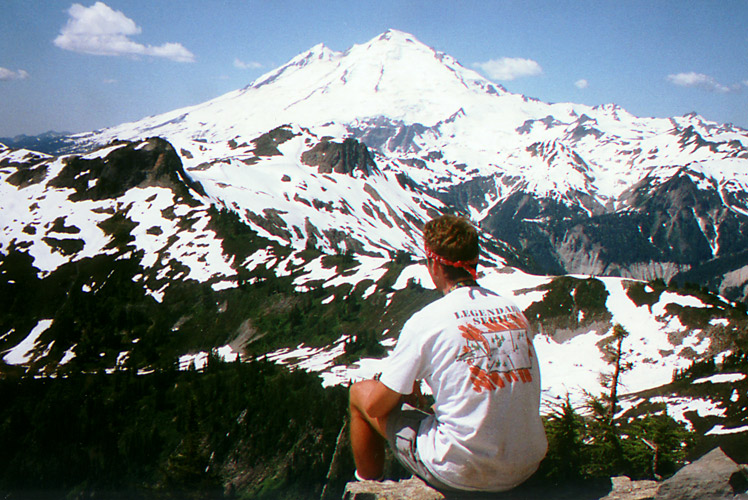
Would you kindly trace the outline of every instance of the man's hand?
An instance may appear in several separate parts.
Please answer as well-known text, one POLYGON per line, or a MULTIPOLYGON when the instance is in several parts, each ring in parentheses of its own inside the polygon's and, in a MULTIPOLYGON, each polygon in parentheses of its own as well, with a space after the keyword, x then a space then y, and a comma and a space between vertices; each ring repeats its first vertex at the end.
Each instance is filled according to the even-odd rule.
POLYGON ((409 394, 403 397, 403 402, 428 413, 433 413, 428 400, 423 394, 421 390, 421 381, 418 380, 414 382, 413 391, 409 394))

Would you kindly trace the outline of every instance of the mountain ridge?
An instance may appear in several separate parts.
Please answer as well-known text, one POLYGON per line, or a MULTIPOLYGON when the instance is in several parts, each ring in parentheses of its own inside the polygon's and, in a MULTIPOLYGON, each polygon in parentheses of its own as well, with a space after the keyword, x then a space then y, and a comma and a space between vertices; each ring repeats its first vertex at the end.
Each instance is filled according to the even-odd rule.
MULTIPOLYGON (((217 145, 199 142, 178 152, 165 140, 117 141, 83 155, 52 156, 0 147, 0 196, 3 200, 0 264, 0 346, 0 384, 20 388, 3 417, 7 429, 24 429, 33 420, 33 432, 20 432, 0 451, 18 465, 0 479, 4 485, 31 485, 43 471, 49 485, 71 484, 67 473, 48 461, 58 447, 78 442, 70 460, 87 465, 92 451, 112 463, 138 464, 138 472, 95 463, 72 478, 86 492, 114 484, 225 488, 246 491, 330 482, 330 462, 345 416, 345 384, 375 372, 377 360, 392 346, 405 318, 437 296, 421 258, 419 226, 424 219, 449 209, 356 140, 319 137, 297 126, 284 126, 250 140, 217 145), (43 423, 72 407, 80 418, 60 436, 43 423), (212 160, 183 166, 181 158, 217 153, 212 160), (100 420, 121 404, 138 409, 100 420), (335 225, 349 216, 360 224, 341 230, 335 225), (318 421, 299 416, 298 408, 312 408, 318 421), (278 196, 288 205, 269 207, 266 202, 278 196), (318 407, 296 403, 313 398, 318 407), (47 404, 63 397, 65 404, 47 404)), ((547 416, 567 397, 580 412, 586 395, 606 390, 600 378, 611 369, 603 350, 615 321, 628 330, 625 360, 635 367, 622 374, 617 422, 635 426, 640 418, 663 412, 665 421, 690 429, 708 442, 745 451, 746 367, 730 351, 745 349, 745 308, 707 292, 610 277, 529 275, 505 264, 501 257, 515 251, 482 232, 485 251, 481 256, 479 283, 517 302, 538 331, 535 341, 543 375, 543 411, 547 416)))
MULTIPOLYGON (((471 70, 466 69, 449 56, 438 53, 406 33, 391 30, 361 45, 356 45, 344 52, 334 52, 321 45, 301 54, 279 68, 268 73, 246 87, 202 104, 97 132, 78 136, 80 141, 95 140, 100 144, 115 135, 123 139, 143 138, 143 134, 156 132, 174 142, 185 133, 181 127, 168 127, 182 122, 191 115, 200 116, 202 127, 194 127, 193 139, 203 137, 206 127, 215 138, 235 130, 254 137, 286 123, 296 123, 305 127, 321 126, 344 136, 332 123, 347 124, 348 133, 367 120, 384 119, 390 122, 423 129, 413 136, 417 138, 427 131, 437 139, 452 132, 440 129, 470 119, 471 126, 453 130, 473 137, 469 143, 472 149, 480 149, 474 139, 480 139, 480 127, 490 123, 489 136, 499 133, 513 139, 519 129, 519 136, 532 136, 538 122, 544 125, 546 134, 536 133, 532 141, 521 141, 521 147, 529 149, 531 158, 539 148, 556 144, 577 163, 586 159, 580 148, 592 136, 604 145, 620 146, 621 141, 647 140, 651 142, 663 135, 680 135, 680 146, 694 146, 694 152, 707 145, 714 153, 724 142, 729 142, 734 156, 745 153, 746 136, 738 128, 708 123, 693 114, 671 119, 644 119, 635 117, 616 105, 589 106, 569 103, 547 104, 510 93, 471 70), (383 105, 379 85, 385 74, 398 95, 389 92, 383 105), (305 111, 289 115, 284 113, 300 105, 313 108, 313 118, 305 111), (706 138, 717 133, 730 133, 730 141, 711 141, 706 138), (220 105, 228 103, 244 112, 230 116, 220 105), (485 115, 491 117, 490 122, 478 115, 475 108, 487 108, 485 115), (255 123, 253 130, 241 129, 250 121, 255 123), (487 95, 494 98, 485 100, 484 88, 493 89, 487 95), (342 76, 355 73, 355 78, 346 79, 342 76), (410 78, 417 71, 422 78, 410 78), (562 134, 548 136, 551 130, 562 134), (401 67, 407 55, 406 69, 401 67)), ((645 148, 630 148, 629 154, 641 155, 645 148)), ((613 196, 621 193, 608 187, 604 196, 613 196)), ((646 149, 651 154, 663 152, 655 147, 646 149)), ((600 166, 590 159, 586 167, 600 166)), ((460 144, 461 138, 451 137, 453 143, 460 144)), ((608 162, 607 170, 620 162, 608 162)), ((473 163, 479 164, 485 162, 472 157, 473 163)), ((486 161, 495 167, 500 165, 495 161, 486 161)), ((541 163, 548 164, 546 156, 541 163)))

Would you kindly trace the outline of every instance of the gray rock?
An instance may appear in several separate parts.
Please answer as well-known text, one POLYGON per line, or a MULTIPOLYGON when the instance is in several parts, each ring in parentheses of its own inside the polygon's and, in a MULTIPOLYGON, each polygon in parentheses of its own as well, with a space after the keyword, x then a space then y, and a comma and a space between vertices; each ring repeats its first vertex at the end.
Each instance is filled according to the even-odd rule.
MULTIPOLYGON (((431 488, 419 478, 414 477, 408 480, 394 481, 364 481, 348 483, 343 494, 343 500, 598 500, 611 489, 608 485, 595 481, 584 483, 575 483, 566 485, 536 484, 526 483, 512 490, 498 493, 482 492, 447 492, 443 494, 431 488)), ((607 500, 640 500, 651 499, 653 496, 634 496, 641 492, 637 482, 629 481, 628 488, 630 496, 619 496, 611 497, 607 500)))
POLYGON ((343 500, 443 500, 444 496, 437 491, 429 487, 419 478, 414 477, 410 479, 397 481, 363 481, 351 482, 347 484, 343 496, 343 500))
POLYGON ((715 448, 695 462, 684 467, 673 476, 661 484, 654 500, 692 500, 743 499, 748 500, 748 494, 745 493, 748 486, 748 478, 744 469, 727 456, 720 448, 715 448))
POLYGON ((629 478, 625 476, 611 477, 612 491, 600 500, 649 500, 654 499, 660 485, 657 481, 649 480, 641 480, 633 481, 629 478))

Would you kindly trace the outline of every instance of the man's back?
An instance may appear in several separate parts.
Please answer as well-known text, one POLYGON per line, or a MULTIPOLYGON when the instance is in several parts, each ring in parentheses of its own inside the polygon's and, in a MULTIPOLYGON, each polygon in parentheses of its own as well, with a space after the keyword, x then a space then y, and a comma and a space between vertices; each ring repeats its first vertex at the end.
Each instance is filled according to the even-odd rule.
POLYGON ((389 358, 380 381, 395 391, 407 393, 415 380, 424 380, 435 394, 434 417, 423 421, 417 440, 417 446, 427 468, 449 486, 467 490, 506 490, 522 482, 533 473, 546 451, 547 443, 538 410, 540 395, 540 377, 534 351, 527 332, 527 322, 519 309, 509 301, 484 288, 474 286, 458 288, 415 314, 404 327, 395 350, 389 358))

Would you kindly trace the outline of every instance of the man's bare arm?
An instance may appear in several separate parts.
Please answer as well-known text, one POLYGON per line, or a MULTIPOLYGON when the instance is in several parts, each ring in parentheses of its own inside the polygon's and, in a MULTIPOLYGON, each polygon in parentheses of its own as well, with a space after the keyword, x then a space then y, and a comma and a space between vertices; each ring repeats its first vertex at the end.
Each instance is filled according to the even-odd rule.
POLYGON ((402 397, 401 394, 391 389, 376 379, 370 385, 369 393, 363 406, 364 411, 372 418, 381 418, 390 413, 400 401, 402 397))

